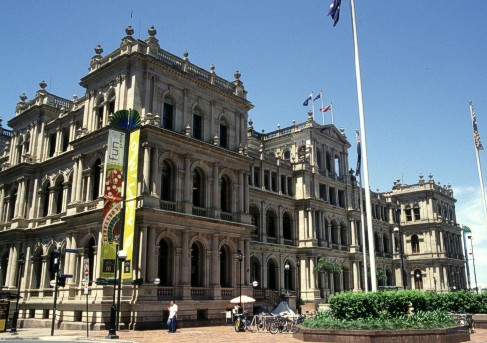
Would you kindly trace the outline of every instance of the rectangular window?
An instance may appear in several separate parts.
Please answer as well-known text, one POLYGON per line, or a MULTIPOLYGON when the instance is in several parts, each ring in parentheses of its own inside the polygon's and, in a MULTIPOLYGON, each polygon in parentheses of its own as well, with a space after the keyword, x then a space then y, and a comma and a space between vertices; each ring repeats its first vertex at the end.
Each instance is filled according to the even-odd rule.
POLYGON ((111 100, 109 103, 108 108, 108 112, 109 114, 113 114, 115 111, 115 100, 111 100))
POLYGON ((280 180, 281 193, 284 194, 288 194, 286 187, 286 177, 285 175, 281 175, 280 180))
POLYGON ((196 114, 194 114, 193 119, 193 138, 201 140, 202 138, 202 118, 200 115, 196 114))
POLYGON ((417 207, 413 209, 414 213, 414 219, 416 220, 420 220, 420 209, 417 207))
POLYGON ((331 205, 337 205, 336 200, 335 188, 330 187, 329 190, 329 201, 331 205))
POLYGON ((253 185, 256 187, 260 187, 260 168, 258 167, 254 167, 254 176, 253 174, 254 180, 253 185))
POLYGON ((409 208, 405 210, 406 216, 406 221, 410 222, 411 220, 412 222, 412 213, 410 208, 409 208))
POLYGON ((325 201, 327 200, 326 195, 326 185, 322 184, 320 184, 319 187, 319 195, 320 199, 324 200, 325 201))
POLYGON ((343 208, 345 207, 345 194, 343 190, 339 190, 338 193, 338 205, 343 208))
POLYGON ((293 196, 294 196, 293 179, 292 177, 288 177, 287 180, 287 189, 288 195, 293 196))
POLYGON ((271 183, 272 191, 277 192, 277 174, 273 172, 271 174, 271 183))
POLYGON ((226 125, 224 125, 220 124, 220 145, 223 149, 224 148, 228 149, 228 129, 226 125))
POLYGON ((265 189, 270 190, 270 182, 269 177, 270 179, 269 173, 270 172, 266 170, 265 172, 264 170, 264 185, 265 189))
POLYGON ((164 103, 163 110, 163 123, 162 121, 163 128, 170 130, 173 130, 173 105, 166 103, 164 103))

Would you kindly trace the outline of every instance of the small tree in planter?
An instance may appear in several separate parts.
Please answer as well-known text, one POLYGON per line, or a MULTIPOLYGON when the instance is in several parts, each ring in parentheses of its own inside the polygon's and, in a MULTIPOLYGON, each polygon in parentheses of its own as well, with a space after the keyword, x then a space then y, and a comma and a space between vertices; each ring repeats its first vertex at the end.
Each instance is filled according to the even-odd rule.
POLYGON ((329 273, 334 273, 341 274, 342 270, 340 266, 333 262, 329 261, 323 257, 321 257, 318 262, 318 264, 315 270, 322 273, 326 272, 329 273))

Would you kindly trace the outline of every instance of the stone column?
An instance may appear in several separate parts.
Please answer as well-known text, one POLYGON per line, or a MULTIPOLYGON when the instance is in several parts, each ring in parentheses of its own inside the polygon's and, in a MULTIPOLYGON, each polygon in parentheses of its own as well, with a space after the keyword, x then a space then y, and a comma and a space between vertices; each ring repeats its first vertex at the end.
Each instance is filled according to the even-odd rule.
POLYGON ((158 175, 158 160, 159 154, 158 147, 159 146, 155 145, 152 148, 152 154, 151 181, 151 195, 156 196, 159 188, 158 187, 159 182, 157 181, 159 180, 158 175))
MULTIPOLYGON (((148 253, 147 248, 147 234, 148 230, 147 226, 139 226, 139 243, 138 260, 139 278, 142 278, 147 281, 145 282, 154 280, 156 278, 149 278, 147 274, 147 257, 148 253)), ((155 260, 155 258, 151 256, 151 261, 155 260)))
POLYGON ((182 247, 181 245, 182 250, 181 261, 180 272, 180 276, 181 284, 186 286, 190 284, 189 282, 190 270, 189 248, 188 243, 189 245, 189 235, 186 229, 182 234, 182 247))
POLYGON ((143 181, 142 194, 149 194, 150 190, 149 182, 150 174, 150 146, 148 142, 143 142, 142 145, 144 153, 143 158, 143 181))
MULTIPOLYGON (((146 247, 147 251, 145 259, 146 262, 148 257, 149 261, 150 260, 156 261, 158 256, 156 256, 155 249, 156 249, 155 236, 155 228, 153 227, 142 227, 146 229, 147 230, 143 230, 147 233, 147 240, 146 247)), ((147 278, 150 280, 154 280, 157 276, 156 263, 150 263, 147 267, 147 272, 146 270, 147 278)), ((141 232, 143 232, 142 229, 141 232)))
POLYGON ((80 203, 81 199, 82 189, 83 185, 82 184, 83 164, 83 159, 84 159, 82 155, 78 155, 77 161, 78 159, 76 177, 77 177, 76 184, 76 192, 75 201, 80 203))
POLYGON ((4 222, 4 215, 5 197, 5 185, 1 184, 3 185, 0 185, 0 223, 4 222))
POLYGON ((219 262, 220 255, 218 247, 219 243, 219 237, 217 234, 213 234, 211 238, 211 256, 210 279, 210 286, 213 287, 220 286, 221 281, 220 278, 220 260, 219 262))

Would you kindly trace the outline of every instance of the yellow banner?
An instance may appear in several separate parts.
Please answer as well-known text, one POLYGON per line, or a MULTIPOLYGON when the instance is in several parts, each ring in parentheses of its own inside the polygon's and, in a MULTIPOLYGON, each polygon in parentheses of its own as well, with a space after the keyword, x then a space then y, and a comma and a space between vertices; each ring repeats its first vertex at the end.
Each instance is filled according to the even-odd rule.
POLYGON ((140 129, 130 132, 130 138, 128 155, 127 176, 127 184, 126 188, 127 192, 125 196, 125 217, 123 235, 123 248, 127 253, 127 260, 124 262, 122 274, 122 279, 132 279, 133 245, 134 241, 135 219, 137 203, 136 204, 137 190, 137 175, 140 129))

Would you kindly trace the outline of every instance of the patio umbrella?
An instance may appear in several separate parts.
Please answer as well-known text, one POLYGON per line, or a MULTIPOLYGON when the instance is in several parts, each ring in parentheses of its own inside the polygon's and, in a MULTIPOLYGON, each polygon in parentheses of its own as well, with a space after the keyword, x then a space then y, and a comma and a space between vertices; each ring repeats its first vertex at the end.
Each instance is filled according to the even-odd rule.
MULTIPOLYGON (((251 297, 246 295, 242 295, 234 298, 229 301, 234 304, 238 304, 242 303, 243 304, 248 303, 252 303, 256 301, 255 299, 251 297)), ((244 308, 242 308, 242 312, 244 312, 244 308)), ((242 307, 244 307, 243 305, 242 307)))
POLYGON ((240 298, 240 296, 234 298, 229 301, 233 304, 237 304, 241 303, 243 304, 248 303, 252 303, 256 301, 255 299, 251 297, 246 295, 242 295, 240 298), (241 298, 241 301, 240 299, 241 298))

